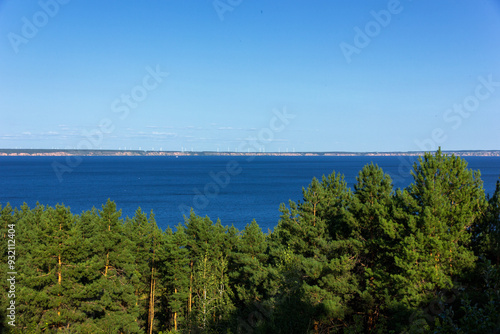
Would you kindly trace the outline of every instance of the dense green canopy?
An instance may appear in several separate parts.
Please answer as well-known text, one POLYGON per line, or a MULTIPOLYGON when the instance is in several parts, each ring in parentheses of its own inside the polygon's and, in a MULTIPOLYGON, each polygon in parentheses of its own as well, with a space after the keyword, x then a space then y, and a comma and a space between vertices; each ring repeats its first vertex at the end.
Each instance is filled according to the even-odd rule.
POLYGON ((500 327, 500 180, 492 197, 485 197, 479 172, 468 169, 466 161, 458 157, 445 155, 440 150, 433 154, 426 154, 415 163, 412 174, 415 181, 404 189, 394 189, 391 178, 375 165, 369 164, 360 171, 353 189, 349 188, 341 175, 336 173, 313 180, 303 192, 303 201, 280 205, 281 217, 274 231, 265 234, 254 220, 241 231, 192 213, 176 228, 163 231, 157 226, 152 212, 148 215, 139 208, 133 217, 123 219, 114 202, 109 200, 101 208, 75 215, 64 205, 12 208, 8 203, 0 207, 0 233, 5 258, 13 253, 9 241, 15 239, 16 291, 12 298, 7 265, 1 272, 2 287, 0 320, 7 333, 367 333, 492 333, 500 327), (16 307, 15 327, 5 312, 13 299, 16 307))

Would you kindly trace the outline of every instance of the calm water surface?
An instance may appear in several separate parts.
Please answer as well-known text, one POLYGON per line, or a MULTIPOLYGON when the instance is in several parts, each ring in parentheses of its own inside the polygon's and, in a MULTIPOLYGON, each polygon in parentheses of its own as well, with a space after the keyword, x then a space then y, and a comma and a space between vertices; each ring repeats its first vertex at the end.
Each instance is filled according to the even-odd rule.
MULTIPOLYGON (((62 181, 59 180, 52 166, 55 161, 65 165, 65 157, 0 157, 0 203, 19 207, 24 202, 33 207, 37 202, 52 206, 60 202, 70 206, 73 213, 80 213, 93 207, 99 208, 109 198, 115 201, 123 216, 132 216, 139 206, 148 213, 152 210, 160 227, 174 226, 183 220, 183 216, 192 206, 199 215, 207 215, 213 220, 220 218, 223 225, 234 225, 240 230, 254 218, 264 231, 274 228, 279 218, 279 205, 291 199, 295 201, 302 199, 302 187, 307 187, 313 177, 320 178, 335 171, 343 174, 348 185, 352 187, 361 168, 372 161, 384 169, 393 179, 395 188, 404 188, 414 180, 409 173, 412 164, 416 159, 412 157, 256 157, 251 161, 246 157, 220 157, 82 157, 82 163, 62 175, 62 181)), ((500 157, 468 157, 469 168, 480 170, 486 192, 492 194, 500 172, 500 157)))

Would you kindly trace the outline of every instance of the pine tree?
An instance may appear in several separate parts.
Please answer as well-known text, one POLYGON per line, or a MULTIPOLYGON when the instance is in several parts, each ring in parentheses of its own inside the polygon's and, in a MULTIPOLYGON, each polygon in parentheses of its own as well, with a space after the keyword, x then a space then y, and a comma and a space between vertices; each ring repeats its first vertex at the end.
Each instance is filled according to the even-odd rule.
POLYGON ((276 321, 290 323, 286 328, 293 332, 304 332, 308 328, 317 332, 344 325, 352 312, 348 304, 358 293, 358 283, 352 271, 356 262, 355 246, 346 236, 350 235, 346 223, 347 208, 352 196, 342 176, 334 172, 320 182, 314 178, 308 188, 303 190, 304 201, 297 204, 290 202, 290 211, 282 205, 280 209, 282 216, 271 238, 271 245, 274 262, 280 269, 282 280, 280 290, 285 292, 278 300, 278 312, 276 321), (290 300, 290 295, 295 297, 290 300))
POLYGON ((19 305, 18 329, 23 331, 62 330, 73 329, 74 325, 85 321, 85 315, 78 307, 74 297, 79 293, 75 286, 75 281, 78 273, 75 269, 75 263, 80 247, 80 239, 76 230, 73 216, 68 208, 58 204, 55 208, 38 206, 31 211, 25 204, 19 214, 17 240, 19 244, 18 265, 23 268, 19 275, 17 301, 19 305))
POLYGON ((159 269, 163 286, 165 290, 162 295, 162 301, 163 309, 168 310, 168 316, 163 318, 163 322, 168 322, 169 326, 164 329, 178 331, 185 325, 185 317, 187 313, 187 303, 189 294, 190 282, 189 252, 187 248, 187 237, 184 226, 179 223, 174 234, 169 227, 166 232, 166 241, 163 250, 159 255, 159 269))
POLYGON ((477 251, 485 260, 489 260, 492 263, 500 266, 500 179, 496 183, 496 188, 494 193, 488 201, 488 208, 482 223, 474 229, 474 241, 477 251))
MULTIPOLYGON (((32 210, 25 204, 19 209, 16 221, 16 268, 22 268, 16 277, 16 328, 14 332, 41 330, 41 316, 46 306, 46 300, 38 297, 41 292, 48 284, 46 278, 49 275, 44 271, 49 268, 41 268, 36 259, 34 253, 44 251, 38 240, 41 235, 41 217, 45 209, 44 206, 38 205, 32 210)), ((50 280, 49 284, 53 284, 53 276, 50 280)), ((44 321, 43 328, 46 327, 44 321)), ((41 297, 45 297, 42 293, 41 297)))
POLYGON ((363 326, 367 332, 374 332, 375 328, 379 333, 385 331, 377 319, 383 319, 388 306, 386 302, 394 297, 390 276, 396 271, 393 257, 395 248, 397 244, 400 227, 392 218, 393 214, 393 188, 390 176, 386 174, 377 165, 369 164, 364 167, 358 175, 353 198, 349 206, 348 227, 352 244, 357 246, 357 262, 355 271, 359 276, 361 294, 357 303, 352 306, 356 313, 364 315, 363 326))
POLYGON ((125 234, 122 220, 120 219, 121 211, 117 211, 115 203, 109 200, 98 213, 96 210, 83 214, 78 225, 85 243, 85 258, 80 269, 82 273, 80 296, 81 310, 85 312, 89 320, 81 325, 82 330, 89 332, 102 332, 117 333, 121 332, 136 333, 140 332, 137 321, 139 314, 133 281, 135 259, 133 255, 133 243, 125 234))
POLYGON ((460 293, 453 296, 453 301, 444 305, 444 311, 439 316, 439 321, 435 329, 435 333, 461 332, 468 333, 497 333, 500 326, 500 273, 500 179, 496 185, 495 193, 489 198, 488 207, 481 223, 476 225, 473 230, 473 248, 478 258, 474 270, 461 281, 460 293))
POLYGON ((137 304, 140 313, 137 321, 140 328, 147 332, 149 315, 149 307, 148 302, 150 285, 149 268, 149 258, 148 231, 149 227, 147 215, 139 207, 132 218, 127 217, 123 227, 124 227, 124 233, 134 244, 134 269, 131 281, 134 286, 134 293, 137 300, 137 304))
POLYGON ((230 275, 232 284, 236 292, 239 307, 243 307, 253 302, 261 301, 265 297, 264 284, 268 276, 268 272, 266 265, 269 256, 265 253, 267 249, 267 244, 266 237, 254 219, 251 224, 247 224, 242 233, 241 237, 236 245, 236 249, 231 255, 231 260, 234 270, 230 275))
POLYGON ((149 218, 139 207, 132 219, 127 219, 124 226, 125 235, 133 242, 134 272, 131 278, 134 287, 137 304, 140 313, 138 321, 138 325, 148 333, 153 332, 156 304, 155 300, 158 288, 157 286, 158 266, 158 251, 162 247, 163 239, 163 234, 156 224, 152 211, 149 218))
POLYGON ((149 300, 149 334, 152 334, 155 327, 155 323, 156 301, 158 292, 162 289, 156 285, 159 280, 159 253, 163 248, 166 241, 165 236, 157 226, 153 212, 151 210, 150 216, 148 221, 149 225, 149 237, 148 239, 150 256, 149 257, 150 281, 149 300))
POLYGON ((101 237, 98 233, 100 219, 99 214, 95 208, 90 211, 83 212, 76 220, 76 226, 80 240, 80 248, 79 252, 75 258, 75 270, 78 274, 75 278, 75 289, 80 292, 73 297, 79 308, 86 316, 86 320, 80 324, 76 325, 74 331, 81 333, 99 333, 103 331, 99 326, 99 320, 105 316, 104 310, 100 305, 100 300, 104 293, 102 286, 103 253, 96 249, 96 239, 101 237))
MULTIPOLYGON (((47 225, 42 226, 40 241, 44 239, 47 241, 45 250, 40 253, 34 254, 38 263, 43 263, 45 260, 54 262, 54 270, 57 277, 57 284, 47 289, 47 296, 51 299, 50 308, 45 314, 43 321, 47 323, 48 328, 69 329, 71 324, 84 321, 84 314, 77 307, 74 303, 73 296, 78 292, 74 287, 74 278, 79 274, 74 271, 74 262, 80 247, 80 239, 74 223, 74 218, 69 208, 59 205, 54 209, 49 207, 45 212, 47 220, 47 225), (49 241, 51 237, 53 241, 49 241)), ((42 220, 46 217, 42 216, 42 220)), ((47 263, 49 267, 52 265, 47 263)))
POLYGON ((190 280, 188 300, 188 314, 191 324, 203 330, 206 330, 211 327, 216 327, 219 323, 227 320, 225 316, 231 313, 234 309, 231 299, 231 290, 228 286, 229 279, 228 272, 228 252, 224 247, 226 240, 226 230, 219 221, 215 224, 207 217, 203 218, 196 216, 192 210, 189 219, 186 219, 186 233, 188 237, 187 247, 189 251, 190 263, 190 280), (196 309, 189 309, 194 305, 196 309))
POLYGON ((436 296, 440 290, 452 287, 454 279, 459 277, 474 266, 476 258, 470 248, 471 231, 484 215, 486 203, 479 172, 468 169, 465 161, 453 155, 449 156, 438 150, 435 155, 427 153, 415 163, 413 172, 414 183, 398 194, 398 202, 407 215, 402 221, 402 241, 394 260, 402 273, 393 276, 398 284, 403 304, 412 309, 436 296))

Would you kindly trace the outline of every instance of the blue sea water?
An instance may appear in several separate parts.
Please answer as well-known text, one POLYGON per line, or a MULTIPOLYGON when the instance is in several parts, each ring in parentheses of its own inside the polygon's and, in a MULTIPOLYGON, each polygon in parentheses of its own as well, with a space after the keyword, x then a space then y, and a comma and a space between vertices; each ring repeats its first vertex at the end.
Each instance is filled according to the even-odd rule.
MULTIPOLYGON (((192 206, 198 215, 209 216, 214 222, 219 217, 223 225, 232 225, 242 230, 254 218, 264 231, 275 227, 279 219, 279 204, 302 199, 302 187, 307 187, 313 177, 320 178, 335 171, 342 174, 350 187, 356 182, 355 178, 364 165, 372 162, 377 164, 392 177, 395 188, 404 188, 414 181, 410 173, 415 157, 369 157, 365 156, 347 157, 304 156, 296 157, 253 157, 199 156, 161 157, 138 157, 82 157, 80 163, 58 175, 53 167, 54 163, 67 166, 66 157, 0 157, 0 204, 4 205, 8 202, 16 208, 26 202, 31 208, 38 203, 54 206, 57 202, 70 206, 73 213, 77 214, 95 207, 100 209, 108 198, 115 201, 123 216, 131 217, 139 206, 148 213, 153 210, 157 223, 161 228, 172 227, 183 221, 183 217, 192 206)), ((493 194, 500 172, 500 157, 466 157, 470 168, 480 171, 486 193, 493 194)))

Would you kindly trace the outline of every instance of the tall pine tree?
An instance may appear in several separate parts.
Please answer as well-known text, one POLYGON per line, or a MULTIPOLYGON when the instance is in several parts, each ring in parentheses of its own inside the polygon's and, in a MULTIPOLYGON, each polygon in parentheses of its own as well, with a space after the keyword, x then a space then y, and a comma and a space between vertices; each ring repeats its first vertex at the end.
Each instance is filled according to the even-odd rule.
POLYGON ((387 330, 382 325, 387 314, 387 302, 393 299, 395 294, 393 290, 390 277, 396 271, 393 257, 398 238, 400 227, 393 219, 393 189, 391 177, 386 174, 377 165, 369 164, 362 169, 357 178, 357 182, 354 186, 354 195, 349 206, 349 213, 346 225, 349 229, 351 235, 345 236, 346 240, 352 239, 351 244, 356 247, 356 267, 355 271, 358 275, 360 294, 352 306, 356 313, 363 316, 363 329, 368 332, 383 332, 387 330))
POLYGON ((456 156, 443 154, 440 149, 434 155, 427 153, 415 163, 413 172, 414 183, 398 194, 398 200, 406 215, 402 221, 403 227, 401 231, 402 239, 395 260, 401 274, 394 275, 404 305, 409 308, 414 308, 436 297, 440 291, 453 286, 453 280, 458 278, 467 271, 473 268, 476 257, 470 247, 472 230, 482 219, 486 206, 486 202, 479 171, 468 170, 466 161, 456 156))
POLYGON ((169 227, 166 232, 166 240, 163 250, 159 255, 159 270, 164 290, 162 294, 161 302, 165 311, 161 316, 164 323, 168 324, 165 329, 177 331, 185 328, 186 323, 187 307, 190 285, 190 266, 189 251, 187 247, 187 237, 184 226, 179 224, 176 229, 175 234, 169 227))

